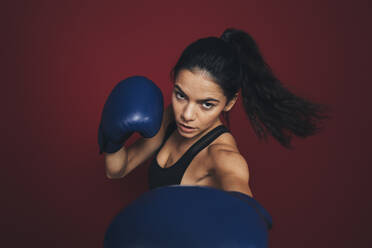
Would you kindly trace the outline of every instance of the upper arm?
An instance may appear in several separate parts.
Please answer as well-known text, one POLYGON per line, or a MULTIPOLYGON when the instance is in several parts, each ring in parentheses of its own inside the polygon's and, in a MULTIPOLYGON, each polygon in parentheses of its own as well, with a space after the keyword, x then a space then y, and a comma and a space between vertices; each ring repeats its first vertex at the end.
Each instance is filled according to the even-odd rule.
POLYGON ((168 105, 163 114, 163 118, 161 126, 158 132, 154 137, 148 138, 141 137, 136 140, 132 145, 127 148, 127 163, 125 171, 123 176, 127 175, 128 173, 151 157, 154 153, 160 146, 162 142, 165 135, 166 129, 168 125, 173 119, 173 114, 171 105, 168 105))
POLYGON ((246 161, 242 155, 238 152, 219 148, 216 149, 212 149, 212 155, 214 166, 213 166, 216 179, 222 190, 229 191, 238 191, 253 196, 249 186, 249 172, 248 165, 246 161))

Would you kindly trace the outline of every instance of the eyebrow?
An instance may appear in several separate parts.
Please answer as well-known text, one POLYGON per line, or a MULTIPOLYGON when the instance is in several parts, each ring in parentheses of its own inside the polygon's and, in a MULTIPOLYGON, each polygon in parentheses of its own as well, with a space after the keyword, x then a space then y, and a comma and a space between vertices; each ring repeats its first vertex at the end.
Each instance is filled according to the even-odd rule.
MULTIPOLYGON (((200 99, 196 101, 198 102, 202 102, 211 101, 220 102, 219 100, 212 98, 206 98, 204 99, 200 99)), ((184 93, 180 87, 176 84, 175 83, 175 88, 179 91, 186 96, 188 95, 184 93)))

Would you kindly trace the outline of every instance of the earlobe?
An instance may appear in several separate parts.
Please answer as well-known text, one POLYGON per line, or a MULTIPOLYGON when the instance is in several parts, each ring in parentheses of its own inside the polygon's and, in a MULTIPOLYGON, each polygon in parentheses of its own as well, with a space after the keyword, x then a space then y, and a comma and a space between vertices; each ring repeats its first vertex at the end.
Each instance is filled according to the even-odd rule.
POLYGON ((231 99, 229 103, 225 106, 223 111, 227 112, 230 111, 235 104, 237 100, 238 96, 238 94, 236 94, 233 99, 231 99))

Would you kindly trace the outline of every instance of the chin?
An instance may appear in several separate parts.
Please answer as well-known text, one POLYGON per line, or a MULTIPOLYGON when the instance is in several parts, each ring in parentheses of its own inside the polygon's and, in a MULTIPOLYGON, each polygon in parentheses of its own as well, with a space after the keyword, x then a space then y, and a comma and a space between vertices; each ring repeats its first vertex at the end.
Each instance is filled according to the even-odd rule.
POLYGON ((186 132, 182 131, 182 129, 181 128, 177 126, 177 130, 180 136, 181 136, 185 138, 192 138, 199 135, 200 133, 198 129, 197 129, 192 132, 186 132))
POLYGON ((180 130, 177 126, 177 130, 179 134, 179 135, 185 138, 192 138, 198 135, 200 133, 196 132, 188 133, 182 132, 182 130, 180 130))

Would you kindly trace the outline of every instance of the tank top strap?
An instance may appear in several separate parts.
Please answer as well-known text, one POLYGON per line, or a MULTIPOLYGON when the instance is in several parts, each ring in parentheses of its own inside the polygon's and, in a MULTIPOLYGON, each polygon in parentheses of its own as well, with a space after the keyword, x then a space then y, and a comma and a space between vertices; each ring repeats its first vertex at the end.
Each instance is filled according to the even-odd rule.
POLYGON ((182 157, 179 161, 186 165, 190 164, 193 159, 197 154, 211 143, 222 134, 226 132, 231 132, 224 125, 220 125, 210 131, 191 146, 182 157))

